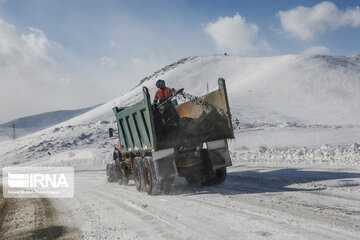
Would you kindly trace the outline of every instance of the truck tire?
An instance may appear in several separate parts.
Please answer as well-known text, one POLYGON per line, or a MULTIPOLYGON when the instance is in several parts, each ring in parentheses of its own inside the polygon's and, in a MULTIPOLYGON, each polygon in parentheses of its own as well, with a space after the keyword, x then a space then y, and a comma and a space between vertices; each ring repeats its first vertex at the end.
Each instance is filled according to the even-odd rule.
POLYGON ((191 175, 187 176, 185 178, 188 184, 191 185, 200 185, 201 183, 201 179, 199 177, 191 175))
POLYGON ((124 170, 122 169, 120 169, 120 173, 118 175, 118 183, 121 185, 128 185, 129 179, 126 175, 124 170))
POLYGON ((134 180, 136 189, 140 192, 142 188, 142 169, 141 158, 136 157, 134 160, 132 168, 133 172, 134 180))
POLYGON ((161 193, 161 187, 160 183, 157 179, 156 177, 155 170, 151 157, 145 157, 143 163, 143 169, 144 183, 146 192, 150 195, 157 195, 161 193))
POLYGON ((170 194, 172 192, 173 186, 175 179, 174 177, 169 177, 171 178, 168 178, 163 182, 161 186, 162 188, 162 192, 165 194, 170 194))
POLYGON ((220 168, 216 170, 216 174, 214 178, 214 184, 223 184, 226 178, 227 174, 227 172, 226 167, 222 167, 224 168, 220 168))
POLYGON ((226 167, 222 168, 220 168, 216 170, 210 174, 202 181, 202 185, 205 186, 209 186, 214 185, 221 184, 225 181, 227 173, 226 171, 226 167))
POLYGON ((118 178, 117 175, 117 173, 116 168, 114 164, 107 164, 106 168, 107 178, 108 182, 116 182, 118 178))

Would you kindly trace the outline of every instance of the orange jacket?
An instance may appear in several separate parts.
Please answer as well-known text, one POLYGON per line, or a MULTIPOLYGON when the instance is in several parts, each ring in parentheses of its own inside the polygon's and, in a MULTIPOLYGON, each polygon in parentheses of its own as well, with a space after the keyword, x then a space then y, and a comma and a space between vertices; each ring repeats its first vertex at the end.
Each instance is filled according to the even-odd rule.
POLYGON ((160 99, 160 103, 164 101, 169 97, 171 93, 171 89, 167 87, 164 90, 160 89, 157 90, 155 94, 154 100, 154 104, 157 104, 160 99))

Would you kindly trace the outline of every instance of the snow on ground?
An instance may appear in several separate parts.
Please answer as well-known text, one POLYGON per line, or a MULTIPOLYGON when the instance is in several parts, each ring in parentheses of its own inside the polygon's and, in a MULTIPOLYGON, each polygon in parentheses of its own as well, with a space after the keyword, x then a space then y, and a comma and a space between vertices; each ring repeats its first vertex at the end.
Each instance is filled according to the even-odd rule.
POLYGON ((309 149, 305 147, 297 148, 273 149, 267 149, 265 148, 257 152, 242 152, 244 153, 233 151, 231 158, 235 159, 234 166, 240 166, 244 165, 248 166, 295 167, 301 168, 308 167, 332 169, 356 170, 360 170, 360 149, 359 145, 355 143, 348 148, 347 147, 323 145, 320 149, 309 149))
POLYGON ((172 195, 149 196, 145 193, 136 191, 132 180, 129 186, 122 186, 116 183, 107 183, 104 177, 104 171, 82 171, 76 173, 75 198, 67 200, 53 200, 54 205, 61 210, 60 217, 64 221, 63 225, 76 225, 82 233, 83 239, 358 239, 360 228, 360 172, 338 172, 323 170, 283 168, 251 168, 245 166, 230 168, 226 182, 220 186, 200 188, 191 188, 181 179, 177 179, 172 195))
POLYGON ((1 166, 21 165, 42 166, 73 166, 75 170, 75 195, 73 199, 51 201, 58 211, 57 215, 64 226, 77 226, 84 239, 262 239, 358 239, 360 231, 360 147, 360 110, 360 57, 317 55, 312 56, 292 55, 269 57, 242 57, 213 55, 215 56, 194 57, 183 59, 162 69, 142 80, 141 84, 123 95, 86 113, 62 123, 13 141, 0 143, 1 166), (104 166, 111 158, 112 146, 117 142, 107 137, 109 127, 117 127, 111 109, 115 106, 128 106, 142 99, 142 86, 148 87, 151 94, 155 92, 155 81, 160 78, 166 80, 168 87, 184 88, 187 93, 198 95, 206 93, 208 84, 211 91, 217 89, 217 77, 223 77, 226 81, 236 138, 229 141, 234 166, 229 168, 228 177, 224 185, 204 188, 190 188, 180 177, 176 181, 173 194, 153 197, 137 192, 134 187, 107 183, 105 177, 104 166))

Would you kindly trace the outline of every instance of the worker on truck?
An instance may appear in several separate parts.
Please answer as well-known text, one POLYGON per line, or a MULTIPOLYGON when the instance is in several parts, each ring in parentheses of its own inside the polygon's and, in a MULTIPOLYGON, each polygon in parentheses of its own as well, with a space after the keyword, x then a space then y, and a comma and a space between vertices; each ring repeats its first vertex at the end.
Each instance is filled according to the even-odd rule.
POLYGON ((154 106, 157 107, 157 105, 162 103, 168 99, 170 97, 174 95, 175 89, 171 89, 167 87, 166 88, 165 81, 160 79, 156 81, 156 86, 158 89, 155 94, 154 101, 154 106))
POLYGON ((165 80, 159 79, 156 83, 157 90, 154 97, 154 102, 153 106, 155 122, 157 126, 157 135, 160 136, 168 131, 172 128, 177 126, 177 122, 179 121, 179 117, 177 112, 169 99, 174 96, 176 92, 174 88, 171 89, 165 86, 165 80))

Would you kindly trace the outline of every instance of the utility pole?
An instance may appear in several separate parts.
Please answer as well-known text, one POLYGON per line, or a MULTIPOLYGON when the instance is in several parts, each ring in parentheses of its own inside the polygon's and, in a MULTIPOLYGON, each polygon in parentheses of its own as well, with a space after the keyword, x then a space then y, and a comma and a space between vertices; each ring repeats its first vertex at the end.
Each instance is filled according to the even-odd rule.
POLYGON ((16 136, 16 131, 15 128, 16 130, 15 123, 15 122, 13 122, 13 138, 15 142, 16 136))
POLYGON ((209 85, 207 81, 207 93, 209 93, 209 85))

